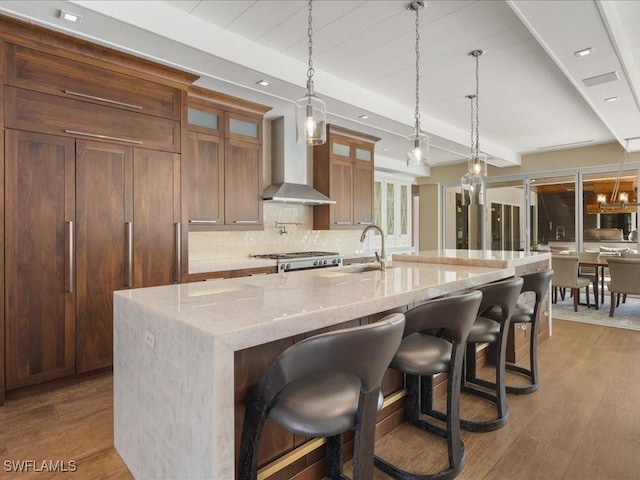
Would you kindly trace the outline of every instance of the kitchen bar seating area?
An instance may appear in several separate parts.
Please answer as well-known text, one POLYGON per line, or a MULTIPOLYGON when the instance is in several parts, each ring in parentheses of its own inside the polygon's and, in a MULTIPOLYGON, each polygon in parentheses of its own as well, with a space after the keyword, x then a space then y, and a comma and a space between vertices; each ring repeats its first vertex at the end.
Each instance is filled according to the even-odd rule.
MULTIPOLYGON (((501 323, 479 317, 480 321, 497 325, 500 332, 497 353, 492 354, 490 347, 483 350, 485 362, 496 362, 497 403, 499 420, 479 421, 485 431, 499 428, 507 422, 507 401, 504 381, 510 318, 523 283, 522 279, 506 280, 518 273, 549 268, 549 253, 490 252, 424 252, 413 255, 396 255, 385 270, 347 267, 319 268, 244 279, 231 279, 209 285, 205 282, 116 292, 114 299, 114 332, 115 336, 114 395, 115 447, 135 477, 145 478, 186 476, 200 478, 226 478, 234 476, 243 423, 244 403, 262 374, 265 363, 302 339, 321 331, 367 324, 392 311, 406 312, 422 302, 472 289, 492 291, 482 309, 502 306, 501 323), (139 338, 149 331, 157 344, 152 348, 137 349, 139 338), (167 444, 164 433, 168 431, 180 442, 167 444), (499 292, 495 288, 503 284, 510 289, 499 292), (221 440, 235 437, 235 444, 221 440)), ((270 424, 262 436, 257 461, 258 471, 277 475, 279 471, 315 476, 314 470, 319 467, 316 450, 321 444, 305 441, 270 424), (289 461, 298 457, 302 463, 289 461)), ((378 414, 377 435, 381 436, 404 422, 405 384, 403 376, 390 370, 383 381, 382 394, 385 399, 378 414)), ((473 341, 479 343, 490 340, 479 334, 473 341)), ((424 403, 420 408, 429 413, 430 407, 424 403)), ((548 335, 548 329, 531 333, 548 335)))
POLYGON ((397 1, 240 0, 89 2, 66 1, 0 2, 0 456, 4 478, 104 478, 145 480, 494 479, 618 480, 638 477, 640 417, 640 249, 637 190, 640 166, 640 86, 634 79, 639 60, 640 1, 415 0, 397 1))

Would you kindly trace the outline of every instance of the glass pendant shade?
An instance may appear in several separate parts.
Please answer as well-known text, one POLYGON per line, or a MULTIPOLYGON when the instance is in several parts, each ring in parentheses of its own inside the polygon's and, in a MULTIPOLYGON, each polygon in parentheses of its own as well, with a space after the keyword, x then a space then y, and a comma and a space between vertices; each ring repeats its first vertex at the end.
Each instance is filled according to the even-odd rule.
POLYGON ((461 206, 467 206, 471 204, 470 192, 471 188, 471 177, 469 173, 465 173, 461 178, 461 206))
POLYGON ((487 158, 486 154, 481 153, 476 156, 475 155, 469 159, 469 174, 474 177, 478 177, 487 178, 487 158))
POLYGON ((485 179, 479 175, 478 177, 474 176, 475 177, 471 177, 470 187, 469 189, 470 205, 484 205, 485 203, 484 199, 485 195, 485 179))
POLYGON ((461 206, 478 205, 485 205, 485 179, 481 176, 475 176, 469 173, 467 173, 461 177, 461 206))
POLYGON ((424 166, 428 165, 429 157, 429 136, 418 128, 408 137, 407 160, 407 166, 424 166))
POLYGON ((302 138, 307 145, 319 145, 326 142, 326 109, 325 102, 314 94, 312 92, 299 99, 296 103, 296 119, 298 139, 302 138))

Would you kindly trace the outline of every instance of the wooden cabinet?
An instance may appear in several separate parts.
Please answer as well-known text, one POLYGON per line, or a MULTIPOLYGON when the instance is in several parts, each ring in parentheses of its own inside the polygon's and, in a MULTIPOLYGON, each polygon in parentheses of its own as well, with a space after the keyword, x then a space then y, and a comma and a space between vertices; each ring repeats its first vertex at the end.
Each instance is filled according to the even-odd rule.
POLYGON ((134 162, 133 171, 133 257, 134 288, 164 285, 180 282, 181 258, 180 190, 180 158, 178 154, 141 149, 133 149, 134 162))
POLYGON ((263 115, 269 109, 260 105, 242 101, 200 88, 194 87, 189 91, 185 153, 182 166, 183 218, 191 230, 263 230, 262 173, 262 129, 263 115))
POLYGON ((374 222, 373 194, 374 146, 379 138, 345 129, 332 125, 327 125, 327 143, 314 147, 314 188, 323 193, 336 202, 335 204, 314 206, 314 229, 359 229, 374 222))
POLYGON ((242 227, 260 226, 262 229, 263 221, 262 182, 262 164, 261 145, 232 139, 227 139, 225 153, 225 224, 242 227))
POLYGON ((180 120, 180 92, 175 88, 106 69, 97 66, 22 46, 8 44, 6 48, 6 84, 22 88, 75 99, 137 113, 175 120, 180 120))
POLYGON ((5 87, 6 97, 6 127, 73 137, 81 137, 174 152, 180 152, 180 122, 116 109, 111 107, 13 87, 5 87))
POLYGON ((75 206, 74 180, 75 176, 75 148, 73 139, 7 130, 5 134, 6 149, 5 180, 5 248, 6 388, 11 389, 56 378, 73 373, 75 366, 74 352, 75 304, 73 257, 75 206))
POLYGON ((4 296, 0 328, 0 403, 6 390, 112 365, 112 292, 117 289, 174 283, 179 279, 181 235, 180 160, 183 107, 188 85, 197 78, 193 75, 5 17, 0 35, 0 103, 0 127, 4 133, 0 157, 3 248, 0 288, 4 296))
POLYGON ((223 138, 194 131, 189 131, 186 136, 187 144, 182 160, 182 183, 183 197, 188 207, 189 216, 188 221, 188 226, 219 225, 224 224, 224 142, 223 138), (207 186, 206 191, 203 186, 207 186))
POLYGON ((178 155, 99 142, 90 142, 37 133, 8 130, 6 134, 6 181, 7 197, 5 243, 6 270, 7 362, 7 390, 71 374, 108 366, 112 364, 112 291, 118 289, 168 284, 176 281, 178 276, 177 229, 177 186, 178 155))
POLYGON ((112 364, 112 320, 113 316, 112 299, 113 291, 132 286, 130 278, 130 255, 128 237, 133 233, 127 227, 133 219, 130 200, 132 187, 131 176, 133 158, 131 148, 97 142, 76 141, 76 205, 75 296, 76 326, 75 330, 76 372, 84 372, 112 364))

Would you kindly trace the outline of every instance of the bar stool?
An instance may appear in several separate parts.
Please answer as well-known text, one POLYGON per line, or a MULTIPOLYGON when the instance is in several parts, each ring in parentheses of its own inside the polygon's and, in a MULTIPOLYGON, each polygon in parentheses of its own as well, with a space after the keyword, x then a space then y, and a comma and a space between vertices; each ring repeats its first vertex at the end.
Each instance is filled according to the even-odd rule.
POLYGON ((461 427, 466 430, 478 432, 488 432, 499 428, 506 423, 508 416, 508 409, 506 397, 505 372, 507 337, 511 317, 524 282, 522 278, 514 278, 490 284, 479 288, 483 295, 478 314, 467 339, 465 359, 465 375, 462 391, 482 398, 495 404, 497 411, 497 418, 489 421, 481 421, 461 420, 461 427), (477 354, 477 344, 488 343, 495 349, 495 383, 478 378, 476 368, 477 354), (482 314, 498 306, 502 314, 497 321, 486 317, 482 314))
MULTIPOLYGON (((529 304, 517 303, 511 317, 511 323, 526 324, 531 323, 531 339, 529 343, 530 351, 529 361, 530 365, 529 369, 508 362, 504 365, 506 369, 528 377, 531 381, 530 385, 522 387, 506 386, 507 393, 522 394, 526 394, 531 393, 537 390, 539 386, 537 360, 537 345, 538 319, 540 311, 540 307, 544 297, 547 293, 554 272, 551 269, 523 275, 523 285, 521 293, 532 292, 535 294, 535 302, 533 308, 529 304)), ((495 308, 483 315, 496 321, 500 321, 500 313, 499 309, 495 308)))
POLYGON ((260 436, 266 417, 270 418, 288 431, 310 437, 327 437, 326 450, 326 475, 332 479, 342 479, 342 433, 351 429, 355 430, 353 462, 353 480, 373 478, 373 450, 375 435, 376 413, 382 405, 381 380, 401 341, 405 323, 404 314, 394 313, 373 324, 321 334, 296 343, 285 351, 268 367, 247 399, 239 456, 239 478, 245 480, 256 479, 260 436))
POLYGON ((458 475, 464 463, 464 445, 461 439, 459 405, 464 349, 467 337, 476 317, 482 294, 477 291, 464 295, 448 297, 427 302, 412 309, 405 313, 406 321, 403 340, 389 367, 405 373, 407 392, 405 408, 405 418, 406 422, 421 429, 447 439, 449 466, 440 472, 428 475, 422 475, 405 471, 378 456, 375 457, 375 466, 394 478, 407 479, 451 479, 458 475), (448 376, 447 395, 446 430, 420 419, 420 414, 430 415, 433 408, 433 375, 446 372, 448 376), (438 331, 438 337, 428 333, 438 331))

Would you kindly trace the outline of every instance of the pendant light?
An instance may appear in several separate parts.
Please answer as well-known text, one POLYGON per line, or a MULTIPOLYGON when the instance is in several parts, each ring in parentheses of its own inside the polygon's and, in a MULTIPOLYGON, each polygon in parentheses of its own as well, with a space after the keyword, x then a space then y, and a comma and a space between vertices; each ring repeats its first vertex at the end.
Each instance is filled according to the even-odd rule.
POLYGON ((471 151, 468 163, 468 170, 461 179, 461 185, 462 201, 463 205, 484 205, 487 173, 487 158, 485 154, 480 153, 479 142, 479 63, 478 58, 485 52, 482 50, 474 50, 468 54, 475 58, 476 65, 475 68, 476 90, 475 95, 466 95, 470 99, 471 107, 471 151), (474 105, 475 107, 475 125, 474 122, 474 105))
POLYGON ((429 138, 425 132, 421 131, 420 124, 419 99, 419 60, 420 56, 419 49, 419 12, 425 5, 425 1, 414 1, 407 6, 410 11, 415 11, 416 16, 415 21, 415 29, 416 75, 416 84, 415 97, 416 101, 414 117, 415 121, 415 127, 414 132, 408 136, 407 161, 407 166, 423 166, 428 165, 429 157, 429 138))
POLYGON ((307 145, 320 145, 326 143, 326 109, 325 102, 315 95, 313 81, 314 70, 312 58, 313 44, 312 36, 313 32, 312 25, 312 0, 308 0, 308 64, 306 88, 306 95, 296 101, 296 113, 297 135, 298 139, 303 138, 307 145))
POLYGON ((612 193, 608 203, 605 194, 597 194, 597 200, 599 208, 611 210, 622 209, 629 207, 636 207, 640 206, 637 200, 633 202, 629 202, 629 192, 619 192, 619 187, 624 166, 628 153, 628 148, 629 140, 635 140, 640 138, 639 136, 634 138, 629 138, 625 139, 625 144, 623 156, 618 170, 612 193))

